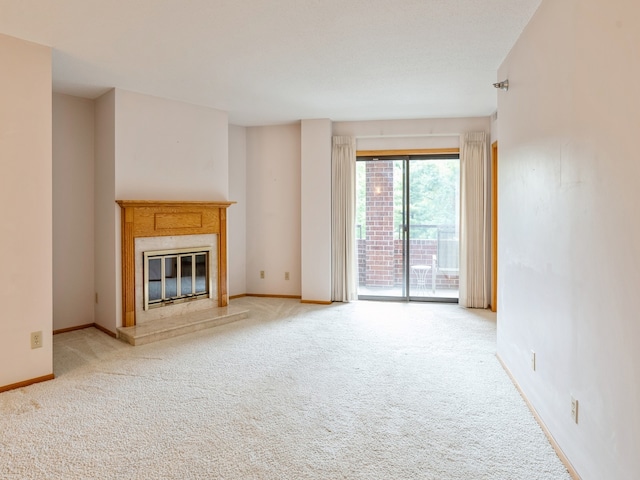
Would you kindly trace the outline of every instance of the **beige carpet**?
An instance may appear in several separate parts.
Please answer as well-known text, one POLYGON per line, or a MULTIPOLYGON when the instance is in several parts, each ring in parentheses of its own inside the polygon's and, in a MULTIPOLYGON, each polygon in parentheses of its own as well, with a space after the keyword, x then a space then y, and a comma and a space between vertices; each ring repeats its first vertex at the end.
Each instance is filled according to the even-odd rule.
POLYGON ((54 351, 56 380, 0 394, 0 479, 522 479, 570 479, 568 474, 495 357, 495 320, 491 314, 448 305, 360 302, 327 306, 304 305, 294 300, 242 298, 231 304, 251 308, 250 318, 202 332, 135 348, 113 339, 92 328, 54 336, 54 351))

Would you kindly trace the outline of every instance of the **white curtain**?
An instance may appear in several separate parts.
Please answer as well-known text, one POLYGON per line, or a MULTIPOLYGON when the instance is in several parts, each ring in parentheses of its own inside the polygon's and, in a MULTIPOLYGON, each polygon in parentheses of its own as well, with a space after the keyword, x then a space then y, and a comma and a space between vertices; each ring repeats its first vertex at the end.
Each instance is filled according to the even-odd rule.
POLYGON ((470 132, 461 136, 460 162, 461 184, 460 241, 460 270, 459 301, 460 305, 470 308, 487 308, 489 300, 489 294, 487 240, 489 227, 488 223, 487 170, 487 155, 486 134, 482 132, 470 132))
POLYGON ((348 302, 357 298, 357 285, 356 281, 357 267, 355 240, 355 179, 356 145, 355 138, 343 136, 334 136, 332 144, 332 301, 348 302))

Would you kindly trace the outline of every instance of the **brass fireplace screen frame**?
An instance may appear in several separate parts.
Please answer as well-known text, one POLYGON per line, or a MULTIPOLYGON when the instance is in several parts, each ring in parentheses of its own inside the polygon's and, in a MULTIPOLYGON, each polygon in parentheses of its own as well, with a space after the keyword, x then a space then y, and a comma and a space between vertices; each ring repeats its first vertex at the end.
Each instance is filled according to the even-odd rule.
POLYGON ((227 279, 227 240, 226 209, 235 202, 162 201, 118 200, 121 210, 122 285, 123 326, 127 327, 136 325, 135 312, 135 238, 184 235, 218 234, 217 251, 211 253, 217 255, 218 272, 211 272, 217 279, 218 307, 228 306, 227 279))
POLYGON ((151 308, 155 308, 203 299, 213 298, 213 286, 210 265, 211 247, 193 247, 164 250, 152 250, 143 252, 143 310, 147 311, 151 308), (198 257, 204 258, 204 279, 199 281, 198 274, 198 257), (152 272, 152 262, 156 262, 156 268, 159 267, 159 271, 152 272), (175 282, 175 290, 170 286, 175 282))

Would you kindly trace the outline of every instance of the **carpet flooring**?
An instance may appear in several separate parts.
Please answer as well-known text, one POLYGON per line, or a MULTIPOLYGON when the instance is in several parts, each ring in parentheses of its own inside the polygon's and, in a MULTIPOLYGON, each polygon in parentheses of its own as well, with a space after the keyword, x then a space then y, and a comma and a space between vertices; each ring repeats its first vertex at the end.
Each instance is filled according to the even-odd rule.
POLYGON ((495 317, 488 312, 463 309, 457 305, 357 302, 327 306, 306 305, 294 300, 247 297, 235 300, 231 304, 251 309, 249 319, 148 345, 132 347, 91 328, 54 336, 55 380, 0 394, 0 478, 5 479, 507 479, 571 479, 495 356, 495 317))

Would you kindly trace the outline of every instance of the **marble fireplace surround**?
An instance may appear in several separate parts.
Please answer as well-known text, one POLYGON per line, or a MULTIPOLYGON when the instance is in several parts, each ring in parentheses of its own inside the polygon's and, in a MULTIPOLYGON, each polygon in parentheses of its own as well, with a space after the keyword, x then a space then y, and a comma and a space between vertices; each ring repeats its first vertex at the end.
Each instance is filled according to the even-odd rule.
POLYGON ((167 236, 157 237, 140 237, 135 239, 135 276, 136 326, 141 324, 179 315, 185 315, 205 309, 211 309, 219 306, 218 302, 216 281, 207 281, 210 289, 208 297, 202 296, 195 300, 178 302, 144 309, 144 292, 146 279, 144 273, 144 252, 169 251, 177 249, 185 249, 194 250, 209 249, 207 271, 211 280, 215 280, 217 269, 217 255, 213 253, 217 251, 217 235, 213 234, 202 235, 167 236))
POLYGON ((228 303, 227 282, 227 242, 226 209, 235 202, 175 201, 118 200, 121 210, 122 284, 122 311, 123 327, 133 327, 138 323, 136 317, 136 239, 155 237, 192 236, 215 235, 217 239, 214 243, 213 253, 215 257, 211 263, 218 270, 210 272, 214 277, 214 288, 216 292, 218 307, 226 307, 228 303))

